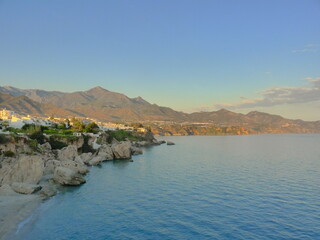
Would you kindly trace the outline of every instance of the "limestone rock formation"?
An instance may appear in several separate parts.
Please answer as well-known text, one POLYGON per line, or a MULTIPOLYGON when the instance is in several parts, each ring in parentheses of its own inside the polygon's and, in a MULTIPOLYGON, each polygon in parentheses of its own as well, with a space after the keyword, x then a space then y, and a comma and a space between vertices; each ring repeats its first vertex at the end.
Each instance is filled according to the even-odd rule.
POLYGON ((75 171, 68 168, 62 167, 57 167, 55 170, 53 180, 58 183, 62 185, 79 185, 86 182, 86 181, 83 176, 79 174, 75 171))
POLYGON ((54 196, 57 192, 57 188, 56 184, 52 183, 52 181, 48 181, 46 182, 41 184, 42 190, 41 188, 40 195, 45 198, 46 198, 54 196))
POLYGON ((68 145, 70 146, 65 147, 62 149, 58 151, 58 159, 62 161, 69 160, 74 160, 78 155, 77 146, 73 145, 68 145))
POLYGON ((112 160, 114 159, 114 155, 112 149, 109 145, 105 144, 103 144, 99 149, 98 156, 100 156, 104 159, 102 160, 112 160))
POLYGON ((75 158, 75 160, 76 162, 88 164, 89 162, 93 157, 91 152, 87 152, 89 153, 83 153, 75 158))
POLYGON ((54 173, 55 169, 58 167, 63 167, 68 168, 80 174, 85 174, 89 172, 88 168, 85 165, 78 162, 69 160, 63 161, 54 160, 50 160, 46 162, 45 173, 46 174, 50 174, 54 173))
POLYGON ((96 156, 92 158, 88 163, 88 165, 93 166, 98 165, 105 160, 104 159, 102 156, 96 156))
POLYGON ((131 149, 132 155, 138 155, 143 153, 142 149, 138 147, 132 146, 131 149))
POLYGON ((15 182, 20 182, 33 184, 37 184, 43 176, 44 168, 44 163, 43 158, 39 155, 19 155, 19 158, 8 158, 2 161, 2 167, 0 170, 0 184, 10 183, 15 182))
POLYGON ((115 157, 115 159, 130 159, 131 157, 131 146, 132 146, 131 142, 127 141, 123 141, 125 142, 116 143, 111 146, 113 153, 115 157))
POLYGON ((12 188, 15 192, 23 194, 31 194, 35 192, 40 190, 41 188, 41 186, 34 184, 25 183, 21 182, 13 182, 11 185, 12 188))

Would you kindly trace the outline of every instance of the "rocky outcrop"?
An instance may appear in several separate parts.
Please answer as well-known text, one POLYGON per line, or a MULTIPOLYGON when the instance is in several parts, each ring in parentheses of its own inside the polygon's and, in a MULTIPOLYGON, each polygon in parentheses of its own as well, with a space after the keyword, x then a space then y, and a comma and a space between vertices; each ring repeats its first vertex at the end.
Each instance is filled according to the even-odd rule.
POLYGON ((48 181, 41 184, 42 190, 41 188, 40 195, 45 198, 46 198, 54 196, 57 192, 57 185, 55 184, 51 181, 48 181))
POLYGON ((61 166, 61 161, 57 160, 48 160, 45 164, 44 175, 53 174, 56 168, 60 166, 61 166))
POLYGON ((66 147, 61 149, 62 150, 58 150, 58 159, 62 161, 70 160, 74 160, 78 155, 78 151, 77 146, 73 145, 70 145, 66 147))
POLYGON ((41 150, 47 152, 51 151, 52 149, 52 148, 49 142, 45 142, 47 143, 42 144, 40 147, 41 150))
POLYGON ((4 144, 0 144, 0 152, 10 151, 14 153, 15 155, 22 154, 30 154, 34 152, 28 143, 29 140, 23 137, 20 137, 20 136, 15 139, 15 138, 10 136, 6 136, 7 140, 8 141, 4 144))
POLYGON ((175 143, 171 141, 167 141, 167 145, 175 145, 175 143))
POLYGON ((62 185, 79 185, 86 182, 86 181, 83 176, 79 174, 75 171, 68 168, 62 167, 57 167, 55 170, 53 180, 58 183, 62 185))
POLYGON ((23 194, 31 194, 36 192, 40 190, 41 188, 41 186, 34 184, 25 183, 21 182, 13 182, 11 185, 11 187, 15 192, 23 194))
POLYGON ((114 154, 112 149, 109 145, 105 144, 104 144, 99 148, 98 155, 98 156, 102 157, 104 161, 105 160, 107 161, 109 160, 113 160, 114 158, 114 154))
POLYGON ((147 141, 137 141, 139 142, 135 142, 134 145, 140 147, 141 147, 149 145, 147 141))
POLYGON ((113 144, 112 144, 111 148, 115 157, 115 159, 130 159, 131 157, 131 149, 132 145, 131 142, 127 141, 122 142, 113 144))
POLYGON ((139 155, 143 153, 142 149, 134 146, 131 146, 131 149, 132 155, 139 155))
POLYGON ((88 164, 91 159, 92 159, 93 155, 90 151, 89 153, 83 153, 75 158, 75 161, 81 163, 88 164))
POLYGON ((15 182, 20 182, 24 183, 37 184, 43 176, 44 168, 44 163, 43 158, 39 155, 19 155, 19 158, 7 158, 2 161, 2 167, 0 170, 0 184, 10 183, 15 182))
POLYGON ((45 173, 46 174, 53 174, 56 168, 59 167, 63 167, 68 168, 80 174, 85 174, 89 172, 88 168, 85 165, 75 161, 69 161, 71 160, 63 161, 54 160, 50 160, 46 162, 45 173))
POLYGON ((93 166, 99 165, 100 163, 104 161, 104 158, 101 156, 96 156, 92 158, 88 163, 88 165, 93 166))
MULTIPOLYGON (((34 145, 35 142, 27 137, 8 137, 5 141, 0 144, 0 195, 31 194, 37 192, 37 195, 46 198, 55 195, 59 185, 80 185, 86 181, 83 175, 90 171, 86 165, 92 166, 101 164, 101 162, 116 159, 131 159, 132 155, 142 154, 141 146, 155 145, 160 143, 150 136, 146 141, 136 142, 132 144, 129 140, 120 142, 113 138, 111 145, 107 143, 108 135, 106 134, 99 139, 99 144, 97 144, 97 149, 88 148, 84 151, 93 151, 86 153, 78 154, 78 150, 83 152, 85 148, 79 149, 78 146, 83 145, 83 136, 77 143, 68 145, 60 150, 53 150, 49 142, 39 145, 34 145), (10 155, 1 154, 1 151, 13 151, 12 157, 7 157, 10 155)), ((97 140, 97 136, 91 136, 85 139, 86 144, 93 139, 97 140)))

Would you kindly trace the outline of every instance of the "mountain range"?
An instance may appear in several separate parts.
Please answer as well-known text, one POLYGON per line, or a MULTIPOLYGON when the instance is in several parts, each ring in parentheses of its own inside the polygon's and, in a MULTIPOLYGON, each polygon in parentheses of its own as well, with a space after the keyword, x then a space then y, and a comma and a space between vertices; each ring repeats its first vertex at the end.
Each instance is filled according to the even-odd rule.
POLYGON ((207 123, 218 126, 239 126, 251 129, 255 129, 259 132, 267 132, 266 129, 279 129, 279 132, 320 132, 320 121, 307 121, 286 119, 280 116, 254 111, 247 114, 241 114, 222 109, 218 111, 208 112, 197 112, 189 114, 173 110, 173 109, 152 104, 140 97, 130 98, 123 94, 109 91, 101 87, 96 87, 86 91, 79 91, 70 93, 55 91, 48 91, 37 89, 21 89, 10 86, 4 86, 0 88, 0 108, 6 108, 22 114, 26 114, 42 116, 71 117, 87 117, 96 119, 101 121, 126 122, 165 121, 180 123, 207 123))

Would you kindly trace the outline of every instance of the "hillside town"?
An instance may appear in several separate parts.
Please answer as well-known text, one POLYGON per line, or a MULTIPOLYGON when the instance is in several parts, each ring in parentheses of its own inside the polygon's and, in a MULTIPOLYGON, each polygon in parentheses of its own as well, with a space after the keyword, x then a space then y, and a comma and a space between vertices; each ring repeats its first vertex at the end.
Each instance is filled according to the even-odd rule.
MULTIPOLYGON (((74 125, 74 121, 79 119, 77 118, 70 118, 72 119, 64 118, 60 118, 51 116, 47 118, 35 117, 37 116, 23 115, 19 114, 5 108, 0 110, 0 131, 4 133, 6 132, 5 129, 10 127, 20 129, 26 124, 31 124, 50 127, 59 124, 64 124, 66 128, 70 128, 70 126, 74 125)), ((113 130, 124 130, 131 131, 135 130, 138 132, 144 133, 147 132, 147 129, 142 127, 137 127, 135 128, 122 123, 102 122, 95 119, 87 118, 80 119, 84 124, 95 123, 99 126, 100 130, 104 131, 113 130)))

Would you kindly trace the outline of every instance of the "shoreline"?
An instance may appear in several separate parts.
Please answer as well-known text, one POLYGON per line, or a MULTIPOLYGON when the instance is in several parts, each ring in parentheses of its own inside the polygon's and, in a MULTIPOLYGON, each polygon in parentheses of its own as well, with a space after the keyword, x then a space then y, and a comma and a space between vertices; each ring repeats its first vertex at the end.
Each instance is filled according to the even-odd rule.
POLYGON ((104 132, 97 136, 93 135, 82 135, 65 143, 68 146, 58 149, 53 149, 49 142, 50 136, 43 145, 38 144, 33 148, 29 144, 31 140, 27 136, 15 138, 12 136, 4 136, 0 145, 0 240, 9 240, 16 239, 24 229, 26 225, 31 225, 34 219, 33 216, 44 201, 48 200, 59 192, 60 187, 67 186, 77 186, 86 182, 85 176, 93 166, 99 165, 106 161, 121 160, 126 159, 130 160, 133 155, 138 155, 143 153, 142 147, 153 146, 163 144, 163 141, 157 141, 152 134, 146 135, 142 141, 118 140, 112 137, 112 142, 107 142, 108 135, 104 132), (97 146, 96 142, 99 137, 101 144, 97 146))
POLYGON ((27 224, 29 218, 32 218, 34 211, 40 206, 43 201, 43 199, 37 195, 22 195, 24 196, 16 195, 9 196, 0 196, 0 240, 7 240, 12 239, 16 233, 19 229, 24 227, 25 224, 27 224))

